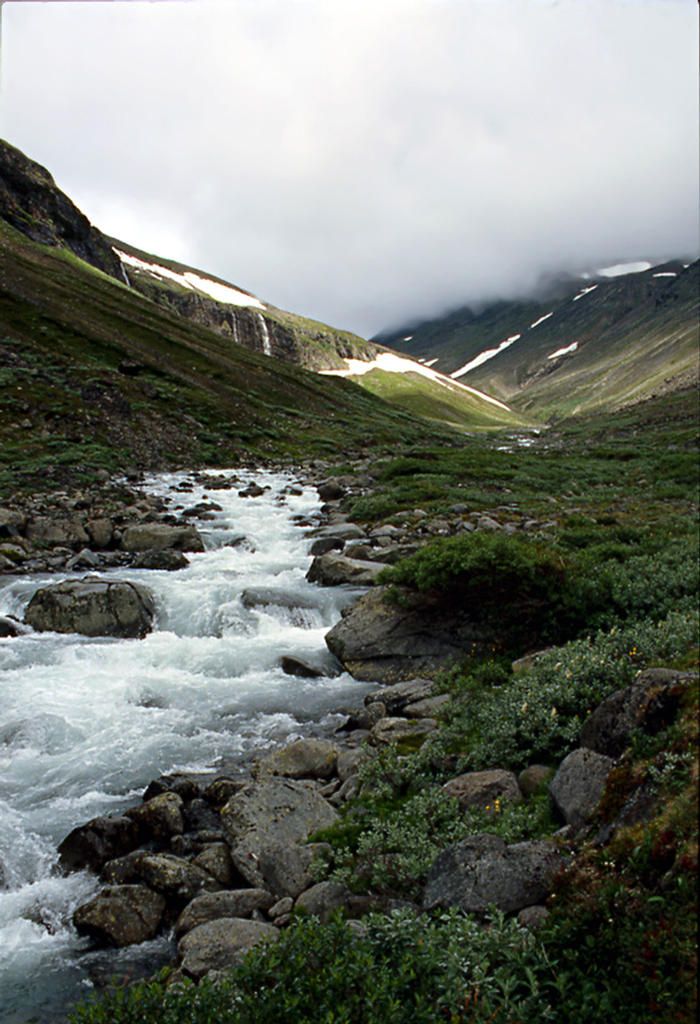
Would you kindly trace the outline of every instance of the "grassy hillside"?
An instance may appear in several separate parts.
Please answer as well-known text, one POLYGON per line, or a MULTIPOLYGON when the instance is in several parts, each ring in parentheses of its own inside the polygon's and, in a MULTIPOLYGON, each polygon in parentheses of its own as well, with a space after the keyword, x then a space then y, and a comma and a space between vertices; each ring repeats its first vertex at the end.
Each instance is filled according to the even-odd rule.
POLYGON ((5 492, 24 486, 45 486, 92 475, 97 468, 162 467, 171 464, 221 464, 286 455, 294 457, 393 444, 398 438, 419 437, 430 429, 344 380, 322 377, 233 344, 229 339, 171 313, 63 249, 36 244, 0 220, 0 329, 2 396, 0 400, 0 488, 5 492))
POLYGON ((350 378, 373 394, 379 396, 416 415, 461 430, 485 429, 501 427, 525 427, 534 425, 535 421, 494 403, 474 391, 468 391, 456 384, 436 382, 416 373, 391 373, 376 368, 363 375, 350 378))

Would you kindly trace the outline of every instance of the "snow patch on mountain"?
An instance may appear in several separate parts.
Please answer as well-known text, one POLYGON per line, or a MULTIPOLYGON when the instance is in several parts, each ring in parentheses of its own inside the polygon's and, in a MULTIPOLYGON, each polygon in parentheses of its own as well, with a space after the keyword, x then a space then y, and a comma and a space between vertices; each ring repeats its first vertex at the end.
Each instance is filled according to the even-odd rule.
POLYGON ((575 296, 571 301, 577 301, 597 288, 599 286, 596 284, 583 288, 580 293, 575 296))
POLYGON ((548 319, 553 315, 553 311, 544 315, 538 319, 530 325, 529 329, 533 329, 548 319))
POLYGON ((649 270, 653 265, 647 261, 637 261, 635 262, 619 264, 597 270, 595 275, 610 278, 632 273, 637 273, 649 270))
POLYGON ((450 375, 454 379, 461 377, 471 370, 481 365, 509 347, 522 337, 519 333, 508 338, 502 342, 495 348, 485 350, 469 362, 450 375))
POLYGON ((254 296, 227 285, 204 278, 190 271, 181 274, 160 265, 149 263, 115 248, 114 251, 123 263, 138 269, 145 271, 162 280, 171 280, 188 289, 197 291, 204 294, 217 301, 231 305, 255 307, 261 309, 265 308, 264 304, 254 296))
POLYGON ((572 353, 576 351, 578 347, 578 342, 574 342, 568 346, 561 348, 550 354, 547 358, 550 359, 554 359, 572 353))
POLYGON ((344 359, 346 369, 321 370, 322 374, 346 377, 361 376, 375 369, 393 373, 414 373, 425 377, 442 386, 452 390, 460 389, 469 393, 508 412, 513 412, 508 406, 498 400, 475 389, 445 376, 425 365, 411 359, 403 357, 391 352, 380 352, 372 362, 349 358, 344 359))

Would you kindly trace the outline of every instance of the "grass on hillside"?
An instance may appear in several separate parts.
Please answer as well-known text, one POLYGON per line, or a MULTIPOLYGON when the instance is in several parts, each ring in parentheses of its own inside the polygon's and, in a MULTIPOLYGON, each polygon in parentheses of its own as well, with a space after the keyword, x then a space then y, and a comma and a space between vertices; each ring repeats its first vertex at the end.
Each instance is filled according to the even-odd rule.
POLYGON ((97 468, 156 468, 171 465, 223 465, 283 456, 334 455, 341 451, 381 450, 402 440, 430 435, 431 428, 343 380, 326 378, 252 352, 168 312, 67 252, 34 244, 2 222, 0 228, 3 259, 0 271, 0 336, 3 382, 0 406, 0 495, 24 487, 48 487, 89 478, 97 468))
POLYGON ((350 378, 372 393, 420 417, 461 430, 472 430, 510 427, 515 428, 537 426, 537 422, 517 412, 510 412, 475 394, 469 394, 456 385, 448 387, 415 373, 394 373, 375 369, 363 375, 350 378))

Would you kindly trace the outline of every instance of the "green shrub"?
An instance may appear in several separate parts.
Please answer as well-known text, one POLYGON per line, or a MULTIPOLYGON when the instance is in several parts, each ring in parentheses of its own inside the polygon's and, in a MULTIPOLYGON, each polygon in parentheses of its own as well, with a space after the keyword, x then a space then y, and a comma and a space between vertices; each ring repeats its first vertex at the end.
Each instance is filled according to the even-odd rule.
POLYGON ((550 548, 532 541, 500 534, 477 533, 437 539, 382 573, 381 580, 406 588, 421 601, 463 608, 474 622, 491 632, 498 645, 505 649, 518 650, 534 642, 551 642, 571 636, 585 618, 580 605, 583 590, 575 588, 570 566, 561 554, 550 548))
MULTIPOLYGON (((346 843, 340 842, 326 859, 324 875, 330 870, 332 878, 344 882, 356 891, 398 892, 419 898, 429 870, 441 850, 470 835, 480 832, 489 832, 509 843, 540 837, 551 833, 555 829, 546 792, 519 804, 501 804, 498 800, 490 808, 472 808, 463 813, 458 812, 456 799, 447 795, 437 783, 424 783, 425 789, 395 806, 394 812, 378 816, 365 804, 359 804, 363 811, 359 829, 348 834, 346 843)), ((406 775, 420 764, 405 765, 406 775)), ((421 776, 419 769, 411 780, 414 786, 421 776)))
POLYGON ((402 912, 386 917, 370 915, 359 933, 338 920, 323 926, 315 919, 295 921, 276 943, 254 949, 242 965, 232 971, 225 981, 168 991, 162 982, 145 983, 127 990, 117 990, 72 1012, 72 1024, 446 1024, 488 1024, 553 1019, 544 1008, 556 988, 554 975, 540 944, 516 923, 494 913, 487 927, 453 912, 430 920, 402 912))
POLYGON ((542 653, 533 665, 514 677, 508 685, 480 691, 479 698, 457 702, 444 736, 465 751, 463 765, 470 768, 519 767, 533 761, 549 762, 563 757, 576 745, 582 722, 606 696, 630 683, 640 667, 678 657, 696 643, 699 613, 694 609, 687 612, 671 612, 663 621, 640 620, 542 653))

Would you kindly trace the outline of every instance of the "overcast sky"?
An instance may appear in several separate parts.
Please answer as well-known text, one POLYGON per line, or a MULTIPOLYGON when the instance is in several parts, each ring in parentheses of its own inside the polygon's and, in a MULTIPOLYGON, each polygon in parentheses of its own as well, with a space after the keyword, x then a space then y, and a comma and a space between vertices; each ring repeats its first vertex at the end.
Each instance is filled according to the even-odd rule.
POLYGON ((625 260, 696 254, 698 246, 697 5, 695 0, 242 0, 40 2, 4 2, 0 134, 51 170, 57 182, 101 229, 145 249, 213 272, 275 304, 366 335, 455 305, 531 288, 543 273, 588 270, 625 260))

